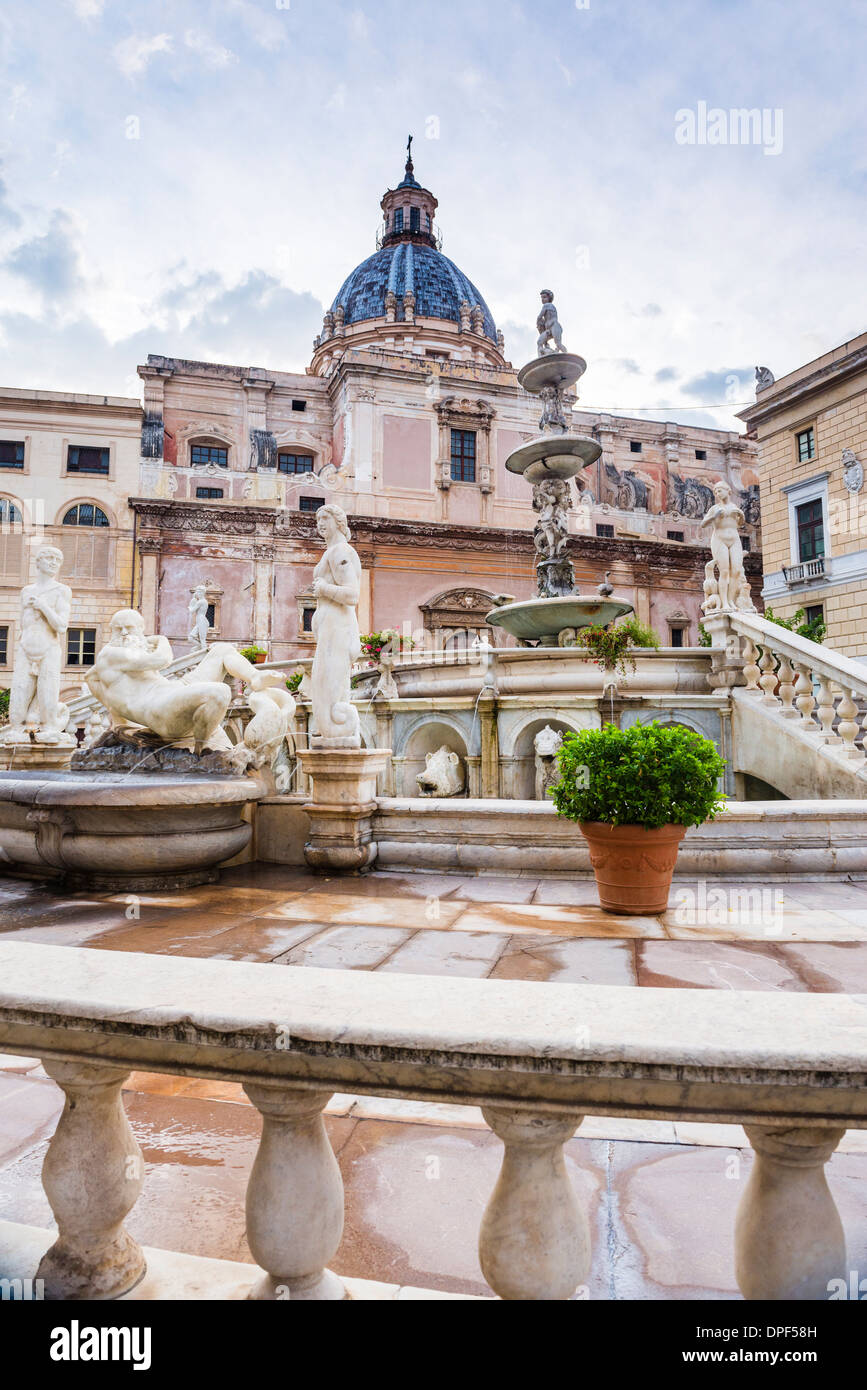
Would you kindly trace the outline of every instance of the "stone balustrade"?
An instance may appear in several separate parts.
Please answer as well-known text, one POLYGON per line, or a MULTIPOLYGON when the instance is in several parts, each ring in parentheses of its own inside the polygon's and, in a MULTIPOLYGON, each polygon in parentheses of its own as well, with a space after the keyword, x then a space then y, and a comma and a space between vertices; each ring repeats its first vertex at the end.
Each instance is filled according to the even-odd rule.
POLYGON ((143 1187, 142 1158, 124 1115, 120 1089, 131 1069, 240 1081, 263 1120, 261 1144, 248 1184, 248 1244, 262 1272, 252 1298, 342 1301, 346 1288, 328 1266, 340 1244, 343 1225, 343 1183, 325 1132, 323 1112, 333 1091, 478 1105, 504 1147, 501 1173, 481 1224, 479 1261, 492 1290, 506 1300, 568 1300, 589 1276, 590 1220, 568 1180, 563 1151, 586 1115, 744 1123, 756 1156, 735 1231, 737 1278, 746 1299, 827 1299, 829 1282, 848 1271, 844 1233, 823 1170, 847 1128, 867 1128, 867 997, 678 991, 674 1009, 670 991, 292 969, 4 943, 0 947, 0 1050, 41 1057, 67 1099, 42 1175, 59 1234, 38 1268, 49 1298, 95 1299, 122 1296, 144 1276, 144 1255, 122 1225, 143 1187))

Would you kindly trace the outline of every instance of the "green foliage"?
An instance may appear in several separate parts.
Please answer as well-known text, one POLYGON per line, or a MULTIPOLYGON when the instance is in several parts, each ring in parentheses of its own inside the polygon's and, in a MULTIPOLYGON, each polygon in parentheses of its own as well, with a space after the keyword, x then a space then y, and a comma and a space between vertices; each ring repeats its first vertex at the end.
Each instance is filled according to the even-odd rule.
POLYGON ((807 622, 805 609, 801 607, 788 619, 777 617, 771 608, 767 608, 764 614, 765 619, 808 640, 822 644, 827 634, 827 626, 823 615, 807 622))
POLYGON ((577 635, 578 644, 587 649, 587 659, 593 659, 604 671, 615 671, 622 674, 636 669, 634 657, 630 654, 632 649, 660 649, 659 635, 651 628, 633 616, 606 627, 594 626, 581 629, 577 635))
POLYGON ((255 664, 257 657, 267 656, 267 650, 256 645, 253 645, 241 650, 240 654, 251 663, 255 664))
POLYGON ((670 824, 697 826, 716 818, 727 799, 717 789, 726 765, 711 741, 682 726, 664 726, 657 722, 646 725, 635 724, 622 731, 610 723, 602 729, 565 734, 558 757, 561 779, 550 792, 559 815, 575 821, 636 825, 651 829, 670 824))
POLYGON ((701 622, 699 625, 699 646, 705 648, 712 648, 712 636, 701 622))
POLYGON ((362 651, 372 663, 377 664, 383 651, 387 649, 390 655, 398 655, 405 651, 411 651, 416 645, 413 639, 408 636, 403 636, 394 629, 386 629, 381 632, 372 633, 362 636, 361 641, 362 651))
POLYGON ((286 680, 286 688, 290 693, 295 694, 299 691, 304 678, 305 671, 299 670, 286 680))
POLYGON ((0 689, 0 720, 8 720, 10 696, 10 689, 0 689))

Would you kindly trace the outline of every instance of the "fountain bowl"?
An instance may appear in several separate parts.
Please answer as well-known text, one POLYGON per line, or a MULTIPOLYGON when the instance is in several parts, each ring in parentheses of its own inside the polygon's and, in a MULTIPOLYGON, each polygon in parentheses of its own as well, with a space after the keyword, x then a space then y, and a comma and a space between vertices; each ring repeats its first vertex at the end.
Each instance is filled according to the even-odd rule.
POLYGON ((504 605, 488 614, 486 620, 491 626, 502 628, 523 644, 536 640, 543 647, 558 647, 561 632, 593 626, 607 626, 617 620, 634 612, 634 607, 626 601, 599 597, 583 597, 578 594, 559 598, 540 598, 504 605))
POLYGON ((576 477, 582 470, 596 462, 602 454, 602 446, 592 439, 573 435, 548 434, 532 440, 522 445, 506 459, 506 470, 516 474, 522 474, 528 483, 535 484, 548 479, 570 479, 576 477))
POLYGON ((532 361, 522 368, 518 375, 518 384, 531 394, 537 395, 548 386, 562 391, 575 383, 586 373, 587 365, 586 360, 576 354, 566 353, 549 353, 532 361))

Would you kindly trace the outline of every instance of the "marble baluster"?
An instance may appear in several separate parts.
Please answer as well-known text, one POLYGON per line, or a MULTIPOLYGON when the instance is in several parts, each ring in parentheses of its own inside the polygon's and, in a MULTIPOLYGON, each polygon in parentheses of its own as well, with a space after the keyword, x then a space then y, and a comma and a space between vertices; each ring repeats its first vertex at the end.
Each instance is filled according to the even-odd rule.
POLYGON ((830 743, 836 742, 836 737, 833 727, 836 715, 835 699, 830 676, 819 675, 818 715, 821 724, 823 741, 830 743))
POLYGON ((795 688, 795 672, 788 658, 784 654, 781 658, 779 670, 779 696, 782 707, 780 712, 782 716, 788 719, 798 719, 798 711, 794 708, 795 688))
POLYGON ((864 755, 861 749, 857 748, 856 741, 861 732, 860 712, 853 698, 853 693, 843 687, 841 700, 838 711, 839 718, 838 733, 843 745, 843 751, 846 757, 853 759, 863 759, 864 755))
POLYGON ((798 665, 796 669, 797 675, 795 686, 797 697, 795 702, 801 716, 802 727, 806 726, 808 732, 819 733, 819 728, 813 717, 816 706, 813 684, 810 668, 805 665, 798 665))
POLYGON ((746 679, 746 689, 749 694, 758 696, 762 693, 759 686, 759 679, 761 675, 761 669, 758 664, 759 650, 750 638, 746 638, 743 653, 744 669, 744 675, 746 679))
POLYGON ((106 1300, 120 1297, 135 1287, 147 1272, 143 1252, 122 1225, 142 1190, 144 1166, 141 1151, 132 1134, 123 1105, 121 1089, 130 1072, 105 1066, 47 1060, 44 1069, 65 1093, 65 1106, 43 1162, 42 1183, 58 1224, 58 1239, 42 1259, 36 1276, 44 1281, 47 1298, 61 1300, 106 1300))
POLYGON ((829 1281, 846 1277, 847 1265, 845 1238, 841 1220, 825 1178, 825 1166, 846 1132, 839 1129, 749 1126, 745 1129, 755 1154, 755 1163, 738 1212, 736 1227, 736 1276, 745 1299, 760 1301, 827 1301, 829 1281))
POLYGON ((759 663, 762 673, 759 683, 764 693, 761 703, 766 706, 777 708, 779 703, 776 694, 778 680, 776 670, 776 656, 769 647, 765 646, 759 663))
POLYGON ((267 1274, 250 1296, 255 1300, 338 1301, 348 1297, 341 1280, 325 1267, 339 1248, 344 1226, 344 1197, 342 1177, 325 1129, 323 1113, 332 1092, 303 1090, 283 1083, 245 1083, 245 1092, 263 1117, 262 1139, 247 1188, 247 1237, 251 1253, 267 1274))
POLYGON ((500 1175, 482 1222, 479 1246, 481 1267, 488 1284, 503 1300, 568 1300, 588 1277, 591 1257, 590 1231, 587 1216, 579 1205, 566 1170, 563 1146, 573 1137, 584 1116, 575 1114, 559 1116, 534 1113, 508 1107, 490 1106, 483 1109, 485 1120, 506 1146, 500 1175))

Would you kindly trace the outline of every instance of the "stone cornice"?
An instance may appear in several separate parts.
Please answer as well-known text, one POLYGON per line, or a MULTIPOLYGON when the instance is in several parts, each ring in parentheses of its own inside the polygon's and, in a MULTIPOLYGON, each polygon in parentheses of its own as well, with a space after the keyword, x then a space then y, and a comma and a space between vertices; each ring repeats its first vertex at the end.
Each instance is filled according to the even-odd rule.
POLYGON ((867 346, 861 346, 842 357, 829 362, 786 386, 784 378, 767 391, 759 394, 756 404, 739 413, 738 417, 746 422, 751 429, 766 423, 779 413, 808 400, 812 396, 849 379, 859 373, 867 373, 867 346))
MULTIPOLYGON (((271 507, 228 504, 215 506, 193 502, 132 498, 128 504, 138 515, 140 529, 172 533, 239 536, 255 536, 261 540, 296 540, 319 546, 320 542, 315 525, 315 515, 271 507)), ((448 550, 468 550, 533 556, 534 548, 533 532, 512 529, 463 526, 356 515, 348 517, 355 542, 374 553, 378 544, 412 547, 422 546, 448 550)), ((648 570, 692 573, 710 560, 709 548, 652 541, 573 536, 568 539, 571 557, 609 568, 621 563, 648 570)), ((747 575, 759 579, 762 572, 761 553, 753 551, 744 557, 747 575)))

